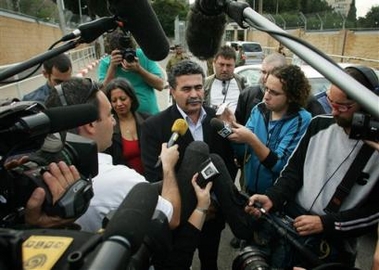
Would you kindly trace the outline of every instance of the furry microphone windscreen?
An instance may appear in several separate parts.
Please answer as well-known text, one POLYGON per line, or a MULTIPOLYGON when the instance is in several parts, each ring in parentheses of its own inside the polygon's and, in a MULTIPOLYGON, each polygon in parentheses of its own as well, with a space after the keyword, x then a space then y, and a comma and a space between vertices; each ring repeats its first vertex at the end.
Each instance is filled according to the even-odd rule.
POLYGON ((202 12, 197 2, 191 7, 191 8, 187 16, 188 25, 186 31, 186 39, 189 49, 193 55, 202 60, 206 60, 212 58, 217 52, 220 47, 226 24, 226 16, 223 12, 217 15, 207 15, 202 12))

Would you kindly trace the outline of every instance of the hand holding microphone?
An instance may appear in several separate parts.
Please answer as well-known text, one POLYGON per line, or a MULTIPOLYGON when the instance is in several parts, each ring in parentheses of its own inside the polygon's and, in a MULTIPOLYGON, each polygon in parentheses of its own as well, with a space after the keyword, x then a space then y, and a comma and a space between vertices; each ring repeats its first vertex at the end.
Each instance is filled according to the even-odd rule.
MULTIPOLYGON (((186 121, 184 119, 180 118, 174 121, 171 129, 172 133, 172 134, 167 144, 167 148, 169 148, 174 145, 178 138, 186 133, 188 129, 188 125, 186 121)), ((161 159, 160 157, 155 165, 155 168, 159 167, 161 164, 161 159)))

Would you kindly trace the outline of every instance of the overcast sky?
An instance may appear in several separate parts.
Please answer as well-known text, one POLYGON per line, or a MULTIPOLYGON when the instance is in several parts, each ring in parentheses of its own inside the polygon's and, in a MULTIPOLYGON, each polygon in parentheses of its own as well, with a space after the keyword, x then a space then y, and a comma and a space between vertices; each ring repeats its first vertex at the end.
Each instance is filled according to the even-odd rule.
POLYGON ((379 5, 379 0, 356 0, 355 3, 355 5, 357 9, 357 17, 364 17, 366 14, 371 8, 371 7, 375 5, 375 6, 379 5))

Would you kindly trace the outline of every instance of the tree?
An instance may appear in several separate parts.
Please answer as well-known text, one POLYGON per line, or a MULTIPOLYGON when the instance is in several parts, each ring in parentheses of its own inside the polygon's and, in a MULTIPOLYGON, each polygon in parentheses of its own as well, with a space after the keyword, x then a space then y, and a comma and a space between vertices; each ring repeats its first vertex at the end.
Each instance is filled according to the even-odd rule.
POLYGON ((379 24, 379 5, 375 6, 373 6, 368 12, 364 18, 360 17, 358 21, 358 25, 359 27, 368 28, 378 28, 379 24))
POLYGON ((151 4, 161 24, 163 29, 167 36, 172 37, 174 36, 174 22, 177 15, 180 20, 185 20, 188 12, 189 8, 185 1, 177 0, 156 0, 151 4))
POLYGON ((352 0, 347 16, 348 27, 352 27, 355 28, 357 24, 357 16, 356 14, 357 10, 355 6, 355 0, 352 0))

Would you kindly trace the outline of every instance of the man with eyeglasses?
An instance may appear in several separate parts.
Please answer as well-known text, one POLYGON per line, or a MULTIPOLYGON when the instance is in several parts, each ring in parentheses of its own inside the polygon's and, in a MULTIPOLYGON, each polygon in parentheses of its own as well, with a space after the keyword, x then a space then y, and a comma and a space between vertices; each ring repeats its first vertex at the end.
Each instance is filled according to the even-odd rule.
POLYGON ((310 86, 308 81, 304 74, 298 66, 292 65, 272 69, 265 82, 265 90, 263 101, 253 108, 249 118, 244 126, 235 122, 235 117, 229 112, 232 122, 232 134, 228 136, 228 139, 235 143, 235 147, 236 153, 242 162, 244 180, 242 189, 250 195, 265 192, 267 188, 272 186, 306 129, 311 119, 311 114, 304 109, 310 90, 310 86))
POLYGON ((234 72, 236 64, 236 52, 232 47, 228 46, 222 46, 217 53, 214 58, 213 63, 215 74, 212 75, 206 78, 204 85, 204 101, 207 106, 210 106, 216 109, 222 104, 228 104, 229 109, 234 113, 235 109, 236 109, 238 97, 240 93, 245 87, 245 80, 234 72))
MULTIPOLYGON (((335 85, 332 85, 327 93, 328 100, 332 108, 332 114, 320 116, 313 118, 306 132, 273 187, 269 188, 264 195, 252 195, 247 211, 256 216, 260 216, 260 212, 252 205, 259 202, 266 211, 283 211, 293 219, 293 227, 304 241, 319 239, 322 244, 323 250, 315 246, 311 249, 325 262, 336 262, 354 266, 356 255, 357 236, 367 233, 376 226, 379 219, 379 151, 374 151, 375 143, 351 138, 353 116, 357 113, 365 113, 363 107, 335 85)), ((377 76, 366 67, 349 67, 344 70, 364 86, 378 94, 379 85, 377 76)), ((300 262, 301 266, 305 266, 291 246, 278 242, 273 235, 273 242, 277 242, 272 254, 280 256, 280 250, 286 250, 284 258, 294 258, 294 262, 289 259, 271 267, 286 268, 300 262)), ((272 87, 267 85, 270 92, 272 87)))

